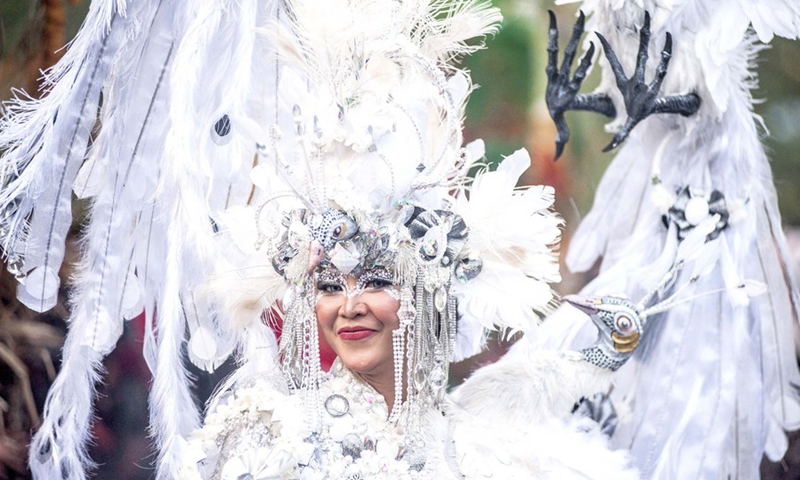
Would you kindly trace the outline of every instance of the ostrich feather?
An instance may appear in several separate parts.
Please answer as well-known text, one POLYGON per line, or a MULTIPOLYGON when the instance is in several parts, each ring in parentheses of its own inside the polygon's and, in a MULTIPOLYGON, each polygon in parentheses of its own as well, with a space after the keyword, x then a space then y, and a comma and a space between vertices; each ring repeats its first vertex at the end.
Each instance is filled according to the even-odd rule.
MULTIPOLYGON (((213 220, 217 211, 228 207, 230 202, 248 198, 250 189, 248 177, 256 152, 256 143, 265 141, 252 136, 262 134, 247 125, 254 122, 250 95, 275 66, 262 63, 254 56, 259 49, 256 21, 272 14, 275 4, 257 5, 253 3, 220 2, 185 6, 178 14, 184 29, 178 34, 182 40, 176 49, 171 76, 170 118, 185 119, 180 123, 173 123, 166 137, 161 175, 156 193, 167 208, 165 221, 168 225, 165 278, 159 302, 157 333, 157 362, 151 398, 151 426, 159 452, 157 478, 174 478, 179 467, 179 439, 188 435, 198 424, 199 413, 191 407, 190 382, 181 364, 187 303, 181 300, 190 297, 213 271, 216 259, 225 256, 215 238, 213 220), (221 145, 213 141, 211 130, 224 114, 229 117, 231 141, 221 145), (197 132, 208 132, 198 139, 197 132)), ((202 317, 208 313, 202 311, 192 317, 202 317)))
POLYGON ((424 28, 420 28, 416 35, 419 40, 422 50, 432 57, 437 58, 444 63, 451 61, 455 57, 473 52, 483 46, 479 44, 468 45, 466 40, 496 34, 502 19, 500 12, 489 3, 478 0, 464 0, 457 2, 452 2, 433 0, 430 4, 428 17, 420 22, 424 28))
POLYGON ((597 431, 597 424, 569 416, 575 402, 607 388, 610 376, 588 363, 564 353, 536 349, 507 355, 494 364, 480 369, 453 392, 451 411, 452 435, 457 446, 462 471, 469 471, 477 478, 528 478, 534 471, 542 478, 577 479, 629 479, 638 478, 626 452, 610 452, 606 447, 607 439, 597 431), (521 465, 531 468, 522 473, 514 468, 521 465))
MULTIPOLYGON (((154 41, 146 47, 142 43, 130 41, 120 48, 121 57, 112 60, 108 58, 110 77, 105 93, 106 98, 114 98, 117 108, 105 107, 101 115, 108 130, 98 136, 91 155, 105 167, 94 170, 99 180, 91 210, 90 219, 83 242, 85 250, 77 269, 69 334, 64 349, 64 362, 57 381, 50 389, 46 415, 49 419, 37 433, 31 448, 41 463, 32 464, 32 469, 47 478, 53 470, 61 470, 63 478, 76 479, 85 478, 85 466, 92 465, 85 455, 85 444, 88 440, 95 382, 99 379, 102 359, 113 349, 122 330, 123 317, 138 305, 140 300, 135 293, 140 287, 131 267, 132 253, 132 229, 135 224, 141 192, 129 180, 132 171, 135 178, 147 178, 137 170, 143 167, 138 156, 148 151, 138 143, 147 129, 151 108, 123 108, 132 105, 152 105, 163 79, 164 61, 141 65, 142 56, 154 55, 162 47, 154 41), (129 70, 156 71, 156 75, 142 75, 149 80, 133 85, 129 84, 126 76, 129 70), (111 143, 109 137, 122 123, 128 131, 140 132, 111 143), (65 418, 69 418, 69 425, 63 425, 65 418), (49 450, 47 455, 40 454, 43 449, 49 450)), ((140 3, 131 12, 139 21, 125 22, 120 18, 113 28, 122 29, 115 35, 146 38, 159 9, 157 3, 140 3)), ((57 185, 59 190, 66 188, 68 201, 69 185, 61 185, 69 180, 63 177, 57 185)), ((45 196, 36 202, 61 201, 45 196)), ((42 236, 52 242, 58 242, 58 237, 42 236)), ((35 220, 32 232, 38 239, 38 233, 35 220)), ((158 157, 145 156, 151 161, 158 157)))
POLYGON ((13 213, 5 222, 9 232, 3 239, 4 254, 22 258, 24 265, 23 272, 32 275, 30 284, 19 289, 21 301, 33 310, 44 311, 54 307, 59 282, 58 274, 64 254, 65 237, 71 223, 71 185, 83 160, 92 127, 96 121, 100 90, 130 24, 129 20, 118 13, 108 14, 119 6, 119 2, 97 2, 90 11, 86 27, 59 63, 45 76, 48 93, 44 99, 26 101, 18 96, 6 106, 7 113, 0 124, 0 147, 7 147, 3 155, 4 188, 0 196, 0 208, 13 213), (40 132, 32 137, 30 131, 40 132), (24 221, 30 215, 30 224, 24 221))
MULTIPOLYGON (((530 159, 526 151, 519 150, 504 160, 496 171, 479 173, 470 188, 468 200, 462 197, 456 205, 456 211, 470 227, 470 236, 465 248, 483 261, 481 274, 471 281, 453 285, 459 300, 460 326, 476 323, 484 329, 506 329, 530 331, 538 324, 538 316, 549 311, 554 295, 548 283, 560 280, 556 258, 550 247, 558 243, 562 221, 551 210, 554 197, 550 187, 528 187, 523 190, 515 190, 519 178, 530 165, 530 159)), ((463 339, 461 344, 480 347, 484 332, 469 326, 463 328, 462 335, 468 331, 478 335, 471 340, 463 339)), ((466 357, 468 352, 459 352, 466 357)))
POLYGON ((45 405, 42 423, 30 446, 30 468, 35 478, 65 478, 69 480, 86 478, 86 470, 94 465, 86 451, 86 443, 90 435, 91 416, 95 384, 99 378, 99 372, 102 367, 102 355, 86 346, 78 346, 76 338, 68 337, 64 348, 72 350, 76 353, 65 357, 62 366, 62 370, 51 387, 45 405))
POLYGON ((250 256, 235 263, 225 261, 225 266, 216 267, 217 274, 211 276, 208 282, 202 289, 214 298, 218 298, 221 305, 217 308, 228 317, 228 327, 237 332, 255 322, 259 322, 263 313, 283 297, 286 287, 283 277, 274 270, 269 259, 260 254, 250 256))

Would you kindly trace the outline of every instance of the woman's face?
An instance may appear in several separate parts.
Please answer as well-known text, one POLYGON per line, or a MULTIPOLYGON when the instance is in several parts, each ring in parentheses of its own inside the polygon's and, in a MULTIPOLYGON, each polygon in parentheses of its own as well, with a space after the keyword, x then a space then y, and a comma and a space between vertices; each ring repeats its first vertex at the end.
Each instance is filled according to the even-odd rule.
POLYGON ((316 313, 321 332, 326 340, 346 367, 370 380, 382 382, 393 381, 394 370, 392 346, 392 331, 398 328, 399 324, 397 313, 400 303, 393 284, 391 272, 382 268, 365 270, 358 276, 345 276, 335 269, 330 267, 319 270, 317 281, 317 295, 316 313))

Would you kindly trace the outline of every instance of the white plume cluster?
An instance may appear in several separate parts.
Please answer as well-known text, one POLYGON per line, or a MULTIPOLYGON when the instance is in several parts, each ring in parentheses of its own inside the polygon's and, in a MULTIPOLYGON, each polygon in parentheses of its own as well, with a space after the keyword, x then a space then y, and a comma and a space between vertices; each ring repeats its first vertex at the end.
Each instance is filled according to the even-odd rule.
MULTIPOLYGON (((126 320, 145 312, 144 356, 154 376, 150 402, 151 428, 159 452, 157 479, 175 478, 183 438, 199 424, 184 359, 209 372, 233 355, 241 367, 233 380, 277 368, 277 340, 261 318, 283 298, 287 286, 261 245, 282 232, 284 217, 296 207, 319 211, 330 207, 359 212, 392 211, 400 201, 433 209, 450 207, 453 191, 463 191, 467 169, 484 154, 462 146, 463 105, 472 87, 468 75, 450 64, 453 58, 481 47, 466 41, 495 33, 500 17, 498 10, 482 0, 443 1, 331 0, 174 2, 94 0, 85 24, 63 59, 48 75, 49 94, 43 100, 12 100, 0 125, 2 244, 10 268, 20 279, 19 299, 40 312, 55 305, 65 238, 71 223, 71 193, 91 204, 75 278, 70 325, 62 370, 48 397, 44 423, 31 445, 33 474, 42 478, 84 479, 91 464, 85 453, 94 396, 103 358, 114 348, 126 320)), ((522 151, 509 158, 500 170, 481 175, 458 208, 474 229, 469 250, 484 259, 485 282, 457 289, 463 305, 464 329, 477 333, 467 341, 473 354, 486 328, 528 329, 553 298, 547 283, 559 277, 549 247, 557 241, 560 221, 551 214, 552 192, 538 186, 516 193, 513 186, 530 161, 522 151)))
POLYGON ((530 165, 530 158, 526 150, 519 150, 502 161, 495 171, 479 173, 469 189, 469 199, 461 196, 455 208, 470 227, 470 235, 466 248, 477 253, 483 264, 481 274, 469 282, 454 284, 459 303, 459 347, 456 352, 457 359, 469 357, 482 349, 486 330, 510 330, 531 333, 540 320, 554 305, 554 295, 549 284, 560 281, 557 257, 552 248, 559 242, 562 220, 551 211, 554 198, 553 188, 540 186, 517 189, 516 185, 520 177, 530 165), (471 323, 482 326, 478 331, 468 328, 471 323))

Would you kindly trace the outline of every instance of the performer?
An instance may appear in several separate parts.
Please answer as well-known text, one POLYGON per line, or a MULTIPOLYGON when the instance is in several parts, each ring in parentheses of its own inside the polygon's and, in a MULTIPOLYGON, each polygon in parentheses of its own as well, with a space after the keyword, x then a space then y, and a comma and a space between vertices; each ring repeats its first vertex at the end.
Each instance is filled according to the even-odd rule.
POLYGON ((624 363, 639 343, 642 325, 628 301, 610 298, 574 302, 593 314, 601 330, 597 341, 576 352, 528 352, 483 369, 450 396, 446 392, 449 363, 481 351, 489 331, 522 331, 531 336, 554 300, 549 284, 560 277, 553 252, 561 222, 550 210, 554 193, 548 187, 515 188, 531 160, 520 150, 470 182, 466 173, 483 158, 483 143, 461 144, 463 108, 472 84, 451 60, 478 47, 466 41, 493 33, 500 18, 498 10, 476 1, 296 0, 285 2, 94 1, 84 29, 49 78, 50 92, 41 102, 19 99, 10 105, 0 135, 3 148, 2 238, 10 269, 20 278, 19 298, 34 310, 53 306, 71 213, 71 193, 93 200, 74 287, 72 312, 61 372, 49 394, 43 424, 31 446, 31 466, 37 478, 83 479, 91 462, 85 454, 94 390, 103 358, 114 346, 124 321, 144 309, 147 317, 144 353, 154 375, 150 409, 159 458, 157 478, 636 478, 623 454, 608 450, 596 424, 570 412, 580 399, 607 388, 608 372, 624 363), (193 402, 184 357, 210 372, 231 355, 240 365, 215 396, 202 423, 193 402), (321 373, 317 340, 319 327, 340 357, 330 375, 321 373), (262 316, 280 311, 284 321, 280 345, 262 316), (101 92, 100 127, 93 134, 101 92), (614 313, 594 307, 613 304, 614 313))
MULTIPOLYGON (((785 431, 800 428, 800 410, 796 386, 800 380, 792 337, 799 304, 793 264, 783 235, 769 163, 760 139, 751 93, 757 78, 753 68, 758 51, 776 35, 792 38, 800 37, 800 5, 789 1, 676 1, 613 2, 584 0, 560 69, 556 59, 556 22, 551 21, 548 105, 558 127, 557 150, 562 150, 569 135, 563 112, 572 109, 593 110, 615 118, 610 128, 616 132, 607 149, 620 148, 598 188, 594 205, 577 230, 565 262, 572 271, 586 271, 600 261, 600 273, 581 293, 586 294, 625 293, 650 331, 637 355, 615 377, 614 401, 629 413, 614 434, 615 446, 631 449, 643 478, 757 479, 763 454, 777 462, 788 448, 785 431), (596 92, 579 95, 580 84, 591 61, 595 44, 602 44, 602 81, 596 92), (587 52, 571 79, 570 68, 583 32, 584 12, 589 16, 584 44, 587 52)), ((547 321, 529 348, 565 348, 595 334, 592 322, 566 308, 547 321)))

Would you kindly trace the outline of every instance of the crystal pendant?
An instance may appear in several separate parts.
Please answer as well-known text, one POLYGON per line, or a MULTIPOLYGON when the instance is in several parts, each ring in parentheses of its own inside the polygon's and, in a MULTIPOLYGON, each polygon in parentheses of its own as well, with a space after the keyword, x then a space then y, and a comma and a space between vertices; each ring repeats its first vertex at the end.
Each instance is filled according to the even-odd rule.
POLYGON ((439 389, 444 387, 447 380, 447 376, 444 369, 442 365, 436 365, 431 372, 429 379, 430 384, 435 388, 439 389))
POLYGON ((437 284, 434 280, 434 279, 429 276, 425 280, 424 284, 424 288, 426 292, 432 293, 435 291, 437 284))
POLYGON ((427 380, 427 373, 423 365, 417 365, 415 369, 413 378, 414 382, 414 386, 417 391, 421 391, 425 388, 427 380))
POLYGON ((439 313, 443 313, 446 307, 447 301, 447 293, 444 287, 440 286, 437 290, 434 296, 434 304, 436 309, 439 313))
POLYGON ((25 277, 23 271, 24 267, 24 261, 20 255, 13 253, 9 255, 7 266, 8 271, 18 279, 16 280, 20 280, 25 277))

